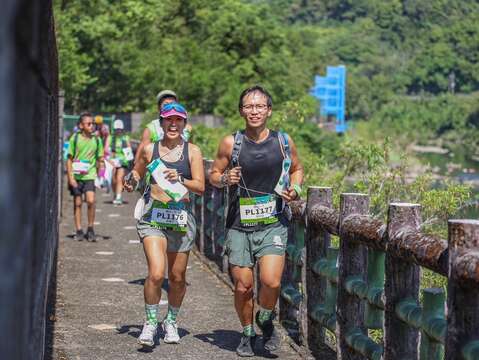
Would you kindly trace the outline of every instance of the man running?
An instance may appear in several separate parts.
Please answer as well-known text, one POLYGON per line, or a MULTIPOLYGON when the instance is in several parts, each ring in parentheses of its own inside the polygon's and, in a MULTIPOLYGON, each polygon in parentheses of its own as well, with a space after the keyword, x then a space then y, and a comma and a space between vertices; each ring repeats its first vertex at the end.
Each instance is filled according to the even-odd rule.
POLYGON ((104 164, 103 160, 104 152, 102 142, 98 137, 94 135, 94 125, 92 113, 85 112, 80 115, 78 124, 80 131, 72 135, 69 141, 69 150, 67 162, 67 173, 70 192, 74 198, 74 210, 75 230, 74 239, 81 241, 84 238, 90 241, 96 241, 96 237, 93 228, 95 216, 95 188, 94 181, 97 175, 97 168, 99 168, 99 173, 101 177, 104 172, 104 164), (88 209, 87 213, 88 221, 88 226, 86 234, 84 234, 81 225, 81 216, 82 198, 84 194, 88 209))
POLYGON ((284 266, 289 220, 287 203, 299 197, 303 178, 303 168, 299 161, 295 144, 287 134, 267 129, 267 120, 272 114, 272 97, 262 86, 254 86, 243 91, 239 100, 239 113, 245 120, 245 130, 226 137, 221 141, 211 172, 210 181, 216 187, 230 186, 229 206, 226 223, 227 233, 225 244, 225 252, 228 256, 235 287, 235 307, 243 328, 243 335, 236 351, 239 356, 254 356, 253 348, 256 335, 253 324, 254 305, 253 300, 253 266, 258 260, 260 272, 259 280, 261 284, 258 298, 259 308, 255 315, 256 324, 262 331, 264 348, 270 351, 276 350, 280 345, 280 338, 273 325, 273 313, 280 291, 281 278, 284 266))
POLYGON ((114 168, 112 179, 112 184, 114 192, 114 196, 113 205, 122 205, 123 201, 122 202, 123 181, 124 177, 129 169, 130 163, 134 158, 130 142, 130 137, 124 133, 124 122, 120 119, 116 119, 113 124, 114 133, 111 137, 111 155, 110 160, 114 168))
POLYGON ((144 196, 148 200, 137 224, 138 233, 143 245, 148 267, 148 275, 145 280, 144 291, 146 321, 138 340, 140 344, 151 347, 155 344, 154 339, 157 332, 159 303, 161 296, 161 288, 165 274, 165 263, 168 263, 168 312, 162 324, 165 332, 164 343, 176 343, 180 341, 176 319, 186 291, 186 283, 185 279, 189 253, 193 245, 196 233, 196 223, 192 212, 191 193, 202 195, 205 185, 203 161, 200 149, 195 145, 183 140, 181 135, 187 121, 187 113, 183 106, 177 103, 170 103, 163 106, 160 113, 161 125, 165 136, 161 140, 144 147, 132 171, 125 179, 125 189, 132 192, 147 172, 150 176, 144 196))
MULTIPOLYGON (((163 139, 164 133, 160 123, 160 118, 153 120, 145 127, 143 132, 141 141, 136 152, 135 159, 135 163, 137 162, 143 148, 150 143, 154 143, 163 139)), ((163 106, 169 103, 178 102, 178 97, 174 91, 170 90, 163 90, 158 93, 157 98, 158 112, 160 113, 163 106)), ((186 123, 181 135, 184 141, 188 141, 191 135, 192 130, 192 126, 188 123, 186 123)))

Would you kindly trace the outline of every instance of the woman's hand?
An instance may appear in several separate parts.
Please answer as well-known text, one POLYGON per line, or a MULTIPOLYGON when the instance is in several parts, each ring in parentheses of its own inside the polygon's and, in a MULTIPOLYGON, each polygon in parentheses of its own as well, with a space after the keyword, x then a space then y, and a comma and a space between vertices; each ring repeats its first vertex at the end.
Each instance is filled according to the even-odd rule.
POLYGON ((179 175, 180 175, 176 169, 164 169, 163 172, 165 174, 165 178, 171 182, 179 181, 179 175))
POLYGON ((131 192, 135 190, 136 189, 141 178, 137 171, 133 170, 129 173, 129 174, 124 177, 123 185, 125 190, 129 192, 131 192))

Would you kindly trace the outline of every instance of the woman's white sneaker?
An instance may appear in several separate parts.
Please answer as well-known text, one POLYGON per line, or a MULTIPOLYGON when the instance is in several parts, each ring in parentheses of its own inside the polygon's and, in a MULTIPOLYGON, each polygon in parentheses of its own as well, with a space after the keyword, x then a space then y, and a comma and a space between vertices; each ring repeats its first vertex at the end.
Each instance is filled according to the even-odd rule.
POLYGON ((155 343, 154 338, 155 338, 157 331, 157 325, 153 325, 148 323, 149 322, 145 322, 141 333, 138 339, 138 343, 144 346, 154 347, 155 343))
POLYGON ((179 338, 177 323, 175 322, 170 322, 166 320, 165 319, 162 323, 165 334, 164 338, 164 342, 170 344, 178 344, 180 340, 180 336, 179 338))

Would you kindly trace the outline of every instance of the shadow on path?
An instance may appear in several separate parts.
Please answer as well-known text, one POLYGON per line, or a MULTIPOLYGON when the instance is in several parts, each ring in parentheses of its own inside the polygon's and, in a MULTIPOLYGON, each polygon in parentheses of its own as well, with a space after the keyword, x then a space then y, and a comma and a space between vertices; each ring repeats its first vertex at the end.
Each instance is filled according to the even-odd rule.
MULTIPOLYGON (((239 343, 241 338, 241 334, 237 331, 227 330, 214 330, 210 333, 206 333, 194 335, 194 337, 202 341, 210 344, 227 351, 236 352, 236 348, 239 343)), ((261 336, 257 336, 254 348, 255 356, 260 356, 266 358, 274 359, 278 358, 278 356, 264 349, 261 336)))

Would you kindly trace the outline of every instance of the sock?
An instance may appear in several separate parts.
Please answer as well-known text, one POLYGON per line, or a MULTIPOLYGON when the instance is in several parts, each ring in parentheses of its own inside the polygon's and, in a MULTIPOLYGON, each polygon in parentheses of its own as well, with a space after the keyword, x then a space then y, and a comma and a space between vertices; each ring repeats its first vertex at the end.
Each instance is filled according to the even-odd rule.
POLYGON ((258 320, 260 324, 264 324, 263 323, 271 318, 272 310, 264 309, 264 308, 260 306, 260 312, 259 310, 258 320))
POLYGON ((243 334, 246 336, 250 337, 254 337, 256 334, 254 328, 252 324, 250 324, 243 327, 243 334))
POLYGON ((115 200, 116 199, 117 200, 121 200, 122 197, 121 192, 120 194, 116 194, 115 200))
POLYGON ((148 323, 151 325, 157 325, 158 323, 157 314, 159 309, 159 305, 157 304, 149 305, 151 304, 145 304, 145 310, 147 323, 148 323))
POLYGON ((87 231, 88 232, 94 232, 93 226, 88 226, 87 231))
POLYGON ((83 235, 83 230, 82 229, 78 229, 77 231, 76 229, 76 234, 79 235, 83 235))
POLYGON ((179 310, 179 308, 174 307, 170 305, 168 305, 168 312, 165 320, 170 323, 176 322, 176 320, 179 310))

